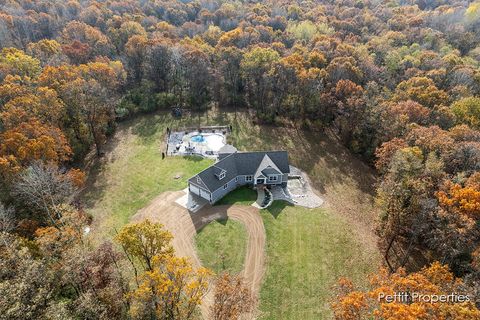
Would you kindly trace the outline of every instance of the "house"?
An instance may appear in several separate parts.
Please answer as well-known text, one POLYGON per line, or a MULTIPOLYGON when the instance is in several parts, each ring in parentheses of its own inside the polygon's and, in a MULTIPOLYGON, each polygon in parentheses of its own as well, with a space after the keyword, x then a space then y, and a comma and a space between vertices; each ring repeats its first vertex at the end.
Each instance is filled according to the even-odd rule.
POLYGON ((188 187, 190 192, 207 200, 212 204, 214 203, 239 186, 250 185, 253 187, 267 187, 275 185, 279 185, 286 186, 290 169, 288 159, 288 155, 286 151, 269 151, 247 152, 238 152, 233 146, 225 145, 219 152, 218 161, 214 164, 188 180, 188 187))

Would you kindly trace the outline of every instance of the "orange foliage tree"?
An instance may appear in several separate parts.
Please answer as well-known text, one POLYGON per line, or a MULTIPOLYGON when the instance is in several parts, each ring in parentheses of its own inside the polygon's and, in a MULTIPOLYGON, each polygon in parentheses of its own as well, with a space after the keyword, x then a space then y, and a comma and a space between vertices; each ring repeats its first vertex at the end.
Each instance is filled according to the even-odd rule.
POLYGON ((384 268, 370 278, 370 284, 367 290, 357 290, 351 281, 344 278, 340 279, 336 288, 337 294, 332 306, 336 319, 350 320, 357 319, 406 319, 410 320, 463 319, 476 319, 480 318, 480 312, 472 301, 468 291, 465 291, 462 280, 457 278, 449 271, 447 267, 435 261, 431 266, 424 268, 418 272, 407 274, 404 269, 399 269, 396 273, 390 274, 384 268), (434 301, 438 298, 445 301, 434 301))
POLYGON ((72 152, 65 137, 60 129, 40 123, 38 120, 32 119, 0 134, 0 173, 7 175, 17 172, 23 167, 35 160, 42 160, 46 162, 50 162, 59 163, 70 159, 72 152))
POLYGON ((447 182, 446 187, 447 190, 442 190, 437 193, 437 196, 440 204, 443 208, 476 220, 480 219, 480 186, 478 183, 479 173, 476 173, 467 180, 465 186, 455 183, 447 182))

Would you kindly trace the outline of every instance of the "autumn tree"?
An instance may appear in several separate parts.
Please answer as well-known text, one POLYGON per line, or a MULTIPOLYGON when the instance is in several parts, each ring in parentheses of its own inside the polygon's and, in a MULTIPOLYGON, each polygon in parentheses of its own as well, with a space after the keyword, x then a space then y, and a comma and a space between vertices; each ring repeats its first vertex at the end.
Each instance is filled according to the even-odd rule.
POLYGON ((120 318, 126 314, 129 306, 125 297, 128 291, 128 279, 123 275, 124 261, 122 255, 114 249, 111 243, 107 242, 102 243, 97 247, 93 247, 86 236, 85 229, 89 222, 89 217, 83 212, 71 206, 65 205, 59 205, 56 209, 59 213, 58 222, 54 225, 37 229, 35 233, 35 243, 39 251, 38 253, 49 269, 55 271, 56 279, 55 286, 59 300, 63 299, 67 305, 66 313, 73 318, 83 318, 110 319, 111 317, 120 318))
POLYGON ((408 319, 476 319, 480 317, 480 311, 471 300, 439 302, 432 302, 426 299, 414 298, 413 293, 429 297, 443 295, 448 296, 453 294, 467 296, 471 294, 463 285, 461 279, 457 278, 449 271, 448 267, 436 262, 420 271, 408 274, 402 268, 392 274, 383 269, 370 277, 370 284, 367 290, 358 290, 350 280, 342 278, 337 286, 337 294, 332 305, 335 319, 368 319, 372 318, 393 319, 401 318, 408 319), (397 299, 390 301, 384 297, 402 293, 407 294, 404 300, 397 299))
POLYGON ((89 135, 95 146, 98 155, 102 154, 102 147, 105 142, 108 129, 113 123, 115 115, 114 110, 116 102, 116 91, 117 87, 123 79, 124 74, 122 65, 114 62, 109 63, 101 62, 97 62, 79 66, 74 72, 73 80, 65 83, 61 86, 62 95, 65 100, 69 102, 73 119, 77 119, 80 132, 82 126, 85 126, 89 135))
POLYGON ((41 160, 47 162, 59 163, 71 159, 72 151, 65 137, 60 129, 42 124, 37 120, 32 119, 13 128, 0 133, 0 171, 6 178, 12 174, 16 173, 36 160, 41 160))
POLYGON ((194 269, 189 261, 185 258, 178 258, 171 255, 164 256, 158 255, 153 257, 152 262, 152 269, 145 272, 142 276, 142 281, 137 289, 130 293, 132 301, 132 306, 130 313, 134 319, 142 319, 146 317, 152 317, 158 319, 192 319, 195 314, 196 309, 201 303, 203 297, 206 293, 208 289, 208 281, 211 275, 210 271, 204 268, 194 269))
POLYGON ((127 225, 120 230, 115 239, 122 247, 128 258, 132 263, 138 287, 130 292, 129 296, 132 302, 130 313, 133 318, 140 318, 151 317, 159 319, 188 319, 192 318, 197 307, 208 289, 208 281, 211 275, 210 271, 201 267, 196 271, 187 259, 175 257, 171 244, 172 234, 164 229, 162 224, 145 221, 127 225), (134 262, 140 263, 143 273, 137 278, 138 273, 134 262))
POLYGON ((239 319, 246 314, 252 312, 255 302, 251 292, 246 286, 242 277, 228 274, 230 273, 224 273, 219 275, 215 283, 214 302, 211 308, 211 315, 213 320, 222 320, 239 319))
MULTIPOLYGON (((438 195, 440 205, 451 208, 453 210, 458 214, 463 215, 476 220, 480 220, 480 193, 479 186, 475 184, 470 182, 471 177, 466 183, 466 186, 462 187, 461 185, 457 184, 450 184, 450 186, 447 186, 447 191, 440 191, 438 195)), ((478 175, 474 175, 473 178, 479 177, 478 175)))
POLYGON ((109 40, 99 29, 78 21, 71 21, 64 27, 62 34, 62 42, 64 45, 64 51, 73 63, 81 62, 85 63, 92 60, 95 56, 105 56, 110 57, 112 53, 113 48, 109 40))
POLYGON ((43 259, 36 259, 24 242, 11 235, 1 234, 2 238, 9 240, 4 242, 0 242, 0 295, 3 297, 0 300, 0 311, 4 319, 41 319, 55 296, 55 274, 54 270, 49 268, 43 259))
POLYGON ((238 49, 234 47, 230 47, 224 48, 220 47, 217 53, 218 64, 220 64, 220 68, 222 77, 225 84, 225 88, 223 92, 222 92, 225 97, 225 104, 234 106, 236 111, 238 106, 242 104, 242 97, 241 93, 243 85, 242 81, 241 74, 240 66, 242 58, 242 52, 238 49))
POLYGON ((448 103, 448 96, 446 92, 442 90, 437 88, 434 82, 430 78, 422 77, 413 77, 409 79, 398 84, 395 93, 395 100, 412 100, 417 102, 424 106, 432 109, 435 105, 439 105, 448 103))
POLYGON ((172 45, 167 39, 157 39, 148 49, 146 58, 147 62, 145 65, 147 78, 151 80, 155 85, 156 89, 161 92, 168 92, 171 88, 173 65, 173 50, 172 45))
POLYGON ((18 75, 22 77, 26 77, 33 78, 37 77, 41 71, 40 61, 26 54, 21 50, 14 48, 4 48, 0 53, 0 80, 3 80, 8 74, 13 75, 18 75))
POLYGON ((211 84, 212 80, 210 62, 207 54, 197 49, 187 46, 182 53, 182 58, 183 80, 187 90, 185 94, 185 101, 187 105, 197 109, 199 111, 205 110, 207 104, 211 98, 211 84))
POLYGON ((375 165, 378 170, 383 173, 387 170, 393 157, 398 150, 403 149, 407 147, 407 143, 403 139, 395 138, 387 142, 382 143, 380 147, 376 149, 375 153, 376 159, 375 165))
POLYGON ((349 80, 339 80, 336 84, 334 91, 334 95, 337 101, 337 104, 335 112, 336 119, 335 123, 339 131, 343 141, 349 145, 352 141, 354 131, 363 114, 365 103, 363 97, 363 88, 360 86, 349 80))
POLYGON ((469 266, 469 260, 477 245, 477 240, 480 236, 480 232, 476 226, 480 218, 480 203, 479 174, 475 173, 465 181, 464 185, 459 184, 448 180, 444 182, 437 194, 439 206, 438 218, 439 222, 432 227, 432 232, 429 238, 429 244, 435 245, 436 250, 441 256, 444 261, 449 263, 454 271, 460 274, 468 272, 469 266))
POLYGON ((382 121, 381 127, 383 131, 382 138, 389 139, 398 138, 403 136, 408 133, 410 123, 415 123, 421 125, 426 125, 430 122, 430 118, 432 113, 429 109, 416 102, 411 100, 403 101, 385 104, 381 117, 382 121))
POLYGON ((330 79, 331 83, 336 84, 340 80, 349 80, 356 83, 360 82, 363 76, 362 72, 358 67, 354 58, 352 57, 335 57, 329 64, 326 69, 330 79))
POLYGON ((138 261, 144 270, 153 271, 153 260, 155 256, 169 256, 173 254, 173 249, 170 243, 173 237, 171 233, 164 229, 163 225, 158 223, 153 223, 146 219, 145 221, 128 225, 122 228, 116 236, 115 239, 122 247, 126 254, 132 259, 138 261))
POLYGON ((480 98, 471 97, 460 100, 456 102, 451 106, 452 110, 456 117, 457 123, 462 124, 466 124, 476 129, 480 129, 480 98))
POLYGON ((4 129, 12 129, 24 122, 27 122, 33 119, 39 120, 42 124, 46 124, 60 128, 63 126, 63 122, 65 115, 65 107, 55 90, 45 87, 40 87, 33 90, 25 89, 31 92, 18 95, 6 102, 0 112, 4 129))
POLYGON ((143 77, 144 69, 144 63, 146 62, 148 46, 149 46, 148 40, 145 36, 139 35, 133 35, 128 41, 125 46, 125 51, 127 59, 127 65, 129 70, 128 74, 133 78, 131 83, 140 83, 143 77))
POLYGON ((41 62, 42 66, 49 65, 58 65, 67 61, 68 61, 67 57, 62 53, 62 45, 55 40, 43 39, 34 43, 29 43, 27 47, 27 53, 41 62))
POLYGON ((443 162, 431 153, 427 158, 418 147, 408 147, 397 150, 393 156, 383 180, 377 191, 378 202, 382 211, 377 228, 377 231, 381 238, 381 245, 386 262, 392 271, 396 269, 393 261, 403 267, 407 263, 413 248, 421 244, 422 235, 430 214, 435 208, 435 203, 428 200, 433 194, 435 183, 443 176, 443 162), (403 248, 401 256, 397 254, 396 246, 403 248))
POLYGON ((269 92, 269 84, 268 77, 266 76, 272 67, 274 62, 278 61, 279 55, 277 52, 271 49, 266 49, 258 47, 257 46, 244 54, 241 64, 241 71, 246 83, 247 99, 250 106, 254 108, 258 115, 268 115, 268 109, 270 106, 271 96, 271 92, 269 92))

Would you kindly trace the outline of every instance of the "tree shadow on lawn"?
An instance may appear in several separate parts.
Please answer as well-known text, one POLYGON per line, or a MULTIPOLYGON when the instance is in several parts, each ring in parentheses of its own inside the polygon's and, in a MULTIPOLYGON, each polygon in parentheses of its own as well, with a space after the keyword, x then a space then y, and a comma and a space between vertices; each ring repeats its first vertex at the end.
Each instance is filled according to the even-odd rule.
POLYGON ((197 234, 201 232, 203 228, 210 224, 211 222, 216 221, 224 226, 228 223, 229 218, 227 214, 228 210, 232 205, 211 206, 207 205, 196 212, 188 211, 189 216, 197 234))
POLYGON ((280 200, 275 200, 268 208, 264 209, 264 210, 268 212, 276 219, 283 211, 286 207, 291 207, 295 206, 286 201, 280 200))
POLYGON ((112 152, 117 148, 121 141, 120 135, 122 130, 127 130, 128 127, 121 126, 113 135, 109 137, 107 143, 102 148, 104 155, 100 157, 96 155, 96 153, 92 145, 92 149, 83 161, 82 170, 88 174, 84 186, 77 196, 78 199, 82 199, 82 202, 88 207, 94 204, 98 200, 104 197, 107 186, 107 182, 103 179, 99 179, 99 177, 104 171, 107 164, 115 161, 116 159, 112 152))
POLYGON ((324 194, 328 187, 336 186, 344 184, 346 179, 351 180, 359 190, 370 195, 374 194, 374 184, 376 179, 374 170, 340 143, 333 133, 327 130, 321 131, 304 130, 292 126, 288 127, 283 127, 268 125, 257 125, 244 115, 243 115, 234 122, 234 134, 231 139, 234 146, 243 151, 266 150, 284 150, 288 151, 291 164, 306 172, 317 190, 324 194))
POLYGON ((257 192, 248 186, 241 186, 230 192, 222 198, 216 202, 213 206, 230 205, 240 204, 241 205, 251 205, 257 198, 257 192))
POLYGON ((194 155, 189 155, 187 156, 183 156, 184 159, 189 161, 196 162, 201 162, 204 158, 200 156, 194 155))
MULTIPOLYGON (((197 227, 198 226, 195 226, 196 232, 196 234, 198 234, 202 232, 204 228, 211 224, 209 223, 216 222, 222 225, 222 226, 226 226, 229 220, 229 217, 227 216, 225 217, 220 217, 220 218, 209 221, 209 222, 197 227)), ((191 218, 192 217, 192 213, 190 213, 191 218)))
POLYGON ((88 174, 84 185, 77 198, 82 199, 82 203, 87 207, 91 207, 100 199, 104 197, 107 186, 106 182, 98 183, 103 179, 98 179, 99 175, 104 171, 105 163, 101 163, 100 159, 95 159, 92 164, 88 164, 88 174))
POLYGON ((173 120, 169 114, 165 112, 158 112, 146 116, 135 118, 128 121, 135 121, 134 125, 132 128, 132 133, 136 135, 145 141, 149 141, 153 139, 158 139, 157 133, 161 132, 162 136, 166 132, 166 128, 172 125, 173 120))

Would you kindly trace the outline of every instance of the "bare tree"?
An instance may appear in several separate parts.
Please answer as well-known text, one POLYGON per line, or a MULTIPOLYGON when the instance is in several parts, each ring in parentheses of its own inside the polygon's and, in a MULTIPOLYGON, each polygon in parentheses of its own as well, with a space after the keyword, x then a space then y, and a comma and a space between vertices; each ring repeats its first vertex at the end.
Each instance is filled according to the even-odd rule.
POLYGON ((3 203, 0 202, 0 233, 6 232, 5 233, 9 232, 13 230, 15 225, 14 220, 14 211, 12 207, 5 207, 3 203))
POLYGON ((4 206, 4 204, 0 202, 0 240, 4 243, 5 247, 6 248, 10 248, 8 244, 11 239, 9 232, 13 230, 15 226, 14 217, 14 212, 13 208, 9 207, 8 208, 4 206))
POLYGON ((14 183, 12 191, 13 195, 21 202, 31 208, 33 208, 46 215, 54 224, 60 213, 55 208, 62 203, 71 203, 75 194, 78 190, 73 183, 69 175, 61 173, 56 165, 50 164, 44 164, 40 162, 35 162, 23 172, 20 176, 14 183))

